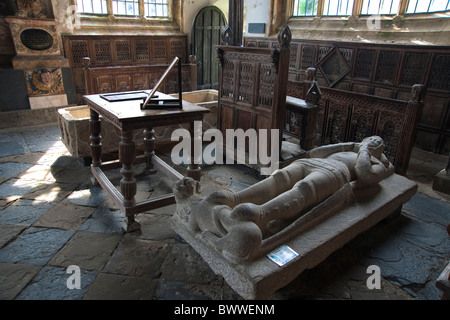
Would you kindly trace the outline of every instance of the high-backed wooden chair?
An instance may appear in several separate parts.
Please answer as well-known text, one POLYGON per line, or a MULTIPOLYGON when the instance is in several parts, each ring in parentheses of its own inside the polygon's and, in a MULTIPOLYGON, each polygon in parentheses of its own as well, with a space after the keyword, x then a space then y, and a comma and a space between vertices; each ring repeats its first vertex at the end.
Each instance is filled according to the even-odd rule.
MULTIPOLYGON (((279 141, 279 155, 283 154, 281 150, 286 113, 286 100, 288 77, 291 33, 288 27, 283 27, 278 36, 278 47, 273 49, 255 48, 249 48, 236 46, 222 45, 217 47, 219 62, 219 95, 218 126, 225 138, 227 129, 237 130, 241 129, 245 132, 249 129, 254 129, 258 134, 258 138, 261 139, 261 129, 267 129, 268 150, 265 155, 271 155, 271 134, 273 130, 277 130, 279 141)), ((229 28, 222 33, 225 44, 227 43, 229 28)))

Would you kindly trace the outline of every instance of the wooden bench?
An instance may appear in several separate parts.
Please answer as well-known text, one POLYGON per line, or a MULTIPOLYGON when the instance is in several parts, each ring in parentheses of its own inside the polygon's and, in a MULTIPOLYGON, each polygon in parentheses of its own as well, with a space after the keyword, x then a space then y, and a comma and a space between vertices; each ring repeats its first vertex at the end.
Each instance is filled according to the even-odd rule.
MULTIPOLYGON (((368 136, 377 135, 384 139, 386 145, 385 154, 395 167, 397 173, 404 175, 407 170, 408 164, 415 138, 418 123, 422 112, 423 104, 421 99, 423 92, 423 85, 417 84, 412 87, 412 95, 409 101, 391 99, 365 94, 340 90, 326 87, 320 87, 321 94, 319 105, 319 112, 314 143, 318 146, 348 141, 359 142, 368 136)), ((288 81, 287 95, 302 99, 305 98, 311 79, 308 81, 302 82, 288 81)))

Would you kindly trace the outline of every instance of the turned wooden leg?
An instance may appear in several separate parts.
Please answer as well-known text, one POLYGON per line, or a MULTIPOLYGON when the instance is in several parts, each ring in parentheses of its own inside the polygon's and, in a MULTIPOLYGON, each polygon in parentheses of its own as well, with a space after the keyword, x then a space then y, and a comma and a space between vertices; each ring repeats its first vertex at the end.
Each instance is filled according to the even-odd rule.
MULTIPOLYGON (((192 178, 197 181, 200 181, 201 175, 201 169, 199 165, 200 164, 196 164, 196 159, 195 146, 196 140, 201 141, 201 135, 202 133, 197 131, 193 121, 192 123, 191 121, 189 129, 191 138, 191 160, 187 170, 187 176, 192 178)), ((199 159, 197 159, 198 163, 199 159)))
POLYGON ((102 146, 101 141, 101 123, 99 118, 99 114, 91 109, 90 112, 90 139, 91 143, 90 144, 92 160, 92 166, 97 167, 101 165, 102 146))
POLYGON ((147 128, 149 129, 144 130, 145 138, 144 137, 145 148, 145 152, 146 164, 145 173, 148 174, 154 174, 157 172, 154 168, 152 163, 152 159, 155 154, 155 145, 156 143, 154 133, 155 135, 155 131, 151 128, 147 128))
MULTIPOLYGON (((122 132, 121 139, 119 146, 119 161, 121 162, 122 166, 121 172, 122 176, 120 183, 121 193, 123 197, 123 205, 126 207, 132 207, 136 204, 135 197, 137 188, 136 184, 136 180, 134 177, 135 170, 134 169, 134 163, 136 156, 135 144, 133 141, 133 130, 127 130, 122 132)), ((128 223, 127 228, 128 232, 140 229, 140 225, 135 221, 134 214, 127 214, 128 223)))

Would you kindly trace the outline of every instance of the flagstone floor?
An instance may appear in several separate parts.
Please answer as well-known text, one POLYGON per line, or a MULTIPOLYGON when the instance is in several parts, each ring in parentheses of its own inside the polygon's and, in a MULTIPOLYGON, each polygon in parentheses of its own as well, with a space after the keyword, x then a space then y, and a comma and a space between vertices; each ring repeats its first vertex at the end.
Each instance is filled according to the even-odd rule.
MULTIPOLYGON (((71 157, 59 137, 59 130, 55 124, 14 130, 0 130, 0 300, 152 299, 156 300, 177 299, 189 300, 202 299, 240 299, 220 276, 214 274, 198 254, 170 228, 170 219, 175 209, 173 205, 137 215, 142 227, 140 232, 124 233, 122 227, 126 219, 101 188, 92 184, 90 171, 83 161, 71 157), (80 269, 80 288, 69 289, 77 285, 73 265, 80 269)), ((315 268, 304 272, 294 281, 274 294, 270 299, 278 300, 293 299, 401 299, 440 300, 441 293, 435 286, 436 278, 449 262, 450 240, 445 228, 450 221, 450 196, 431 190, 431 180, 444 164, 420 156, 411 160, 408 176, 419 183, 419 191, 403 208, 402 214, 388 222, 383 222, 351 241, 315 268), (377 265, 381 272, 381 289, 368 289, 368 266, 377 265)), ((241 166, 212 166, 203 167, 202 187, 205 193, 221 188, 242 189, 259 180, 251 171, 241 166)), ((171 181, 158 174, 149 176, 143 175, 143 168, 137 166, 138 190, 137 199, 144 199, 171 192, 171 181)), ((109 174, 112 181, 118 186, 121 173, 114 171, 109 174)), ((184 175, 184 167, 176 168, 184 175)))

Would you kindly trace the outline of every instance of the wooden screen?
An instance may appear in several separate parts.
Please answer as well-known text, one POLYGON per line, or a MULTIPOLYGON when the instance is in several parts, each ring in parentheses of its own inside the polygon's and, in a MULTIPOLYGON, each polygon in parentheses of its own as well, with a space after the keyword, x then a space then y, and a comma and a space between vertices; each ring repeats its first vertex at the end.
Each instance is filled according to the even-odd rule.
MULTIPOLYGON (((289 45, 291 37, 289 28, 285 27, 280 33, 278 49, 249 48, 232 46, 218 46, 219 68, 219 100, 218 125, 225 138, 227 129, 241 129, 245 131, 254 128, 258 134, 260 129, 267 129, 268 137, 267 141, 270 141, 271 130, 279 130, 279 144, 281 149, 281 141, 285 117, 285 108, 289 62, 289 45)), ((270 154, 270 143, 268 149, 266 154, 270 154)))

